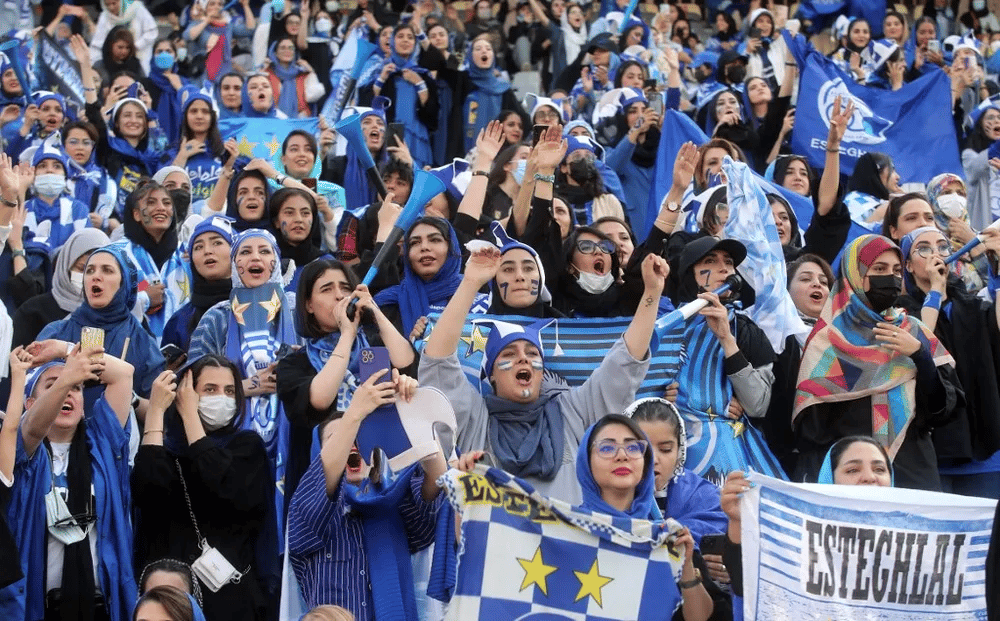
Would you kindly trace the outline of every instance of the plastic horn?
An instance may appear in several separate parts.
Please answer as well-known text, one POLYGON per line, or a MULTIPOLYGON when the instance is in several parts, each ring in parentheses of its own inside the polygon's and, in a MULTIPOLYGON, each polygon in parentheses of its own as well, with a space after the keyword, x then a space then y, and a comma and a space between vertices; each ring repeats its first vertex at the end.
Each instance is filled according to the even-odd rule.
POLYGON ((349 75, 342 75, 337 87, 334 106, 329 116, 338 119, 353 94, 360 76, 368 59, 377 49, 376 45, 364 39, 358 39, 355 60, 349 75))
POLYGON ((367 146, 361 127, 360 115, 354 114, 343 119, 335 125, 335 130, 348 141, 349 148, 353 150, 364 166, 369 181, 376 189, 379 199, 384 199, 387 194, 387 189, 379 173, 374 160, 367 146))
POLYGON ((629 5, 628 5, 624 14, 622 22, 619 28, 619 35, 623 34, 626 28, 638 5, 638 0, 630 0, 629 5))
MULTIPOLYGON (((416 171, 412 190, 410 196, 402 210, 387 238, 380 249, 362 282, 366 286, 370 285, 378 273, 379 269, 388 259, 405 232, 417 219, 426 204, 436 195, 446 190, 445 183, 432 174, 422 171, 416 171)), ((346 312, 348 318, 353 321, 356 310, 357 298, 353 298, 348 305, 346 312)))
MULTIPOLYGON (((699 298, 685 304, 657 320, 654 325, 653 336, 650 345, 651 352, 655 353, 658 349, 660 341, 677 326, 696 314, 708 304, 707 300, 699 298)), ((739 292, 743 284, 743 278, 738 274, 733 274, 726 279, 725 283, 712 292, 720 296, 728 291, 739 292)))
MULTIPOLYGON (((962 256, 967 253, 985 240, 985 236, 984 236, 982 231, 956 252, 950 256, 945 260, 945 264, 951 264, 958 260, 962 256)), ((989 230, 1000 231, 1000 220, 998 220, 983 230, 989 230)))
POLYGON ((26 100, 28 104, 33 104, 34 100, 31 91, 29 81, 20 57, 19 52, 20 41, 16 39, 12 39, 0 45, 0 52, 3 52, 8 58, 14 70, 16 77, 22 88, 26 100))

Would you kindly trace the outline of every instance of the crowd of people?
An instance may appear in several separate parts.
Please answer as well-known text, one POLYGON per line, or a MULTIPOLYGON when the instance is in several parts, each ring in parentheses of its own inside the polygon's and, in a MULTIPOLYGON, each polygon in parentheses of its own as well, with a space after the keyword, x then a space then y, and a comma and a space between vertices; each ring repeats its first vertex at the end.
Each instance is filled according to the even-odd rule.
POLYGON ((437 481, 449 467, 469 471, 485 459, 551 497, 612 516, 681 522, 681 605, 662 616, 686 621, 742 618, 739 495, 749 487, 744 469, 800 482, 896 486, 1000 499, 1000 226, 1000 31, 984 1, 931 0, 909 13, 803 19, 770 0, 706 4, 694 18, 674 1, 649 9, 626 0, 322 1, 103 0, 98 5, 11 0, 0 12, 0 296, 3 422, 0 428, 0 617, 28 621, 278 620, 282 598, 303 602, 307 620, 442 620, 448 604, 428 596, 429 547, 455 547, 455 530, 437 526, 446 501, 437 481), (846 80, 890 92, 931 75, 947 74, 952 106, 926 122, 954 128, 957 168, 926 179, 900 179, 906 163, 871 149, 844 171, 845 134, 856 121, 856 101, 838 97, 827 113, 823 162, 792 150, 800 69, 791 41, 821 47, 846 80), (436 453, 401 471, 377 495, 366 482, 382 475, 376 458, 359 450, 362 423, 376 409, 412 400, 422 387, 436 388, 449 399, 456 419, 453 454, 436 453), (764 293, 731 277, 754 269, 753 241, 728 233, 740 206, 729 176, 746 168, 759 180, 772 214, 765 227, 783 250, 781 297, 793 304, 804 329, 778 335, 747 312, 764 293), (555 370, 546 331, 601 318, 623 318, 624 333, 590 359, 587 380, 570 383, 555 370), (683 352, 667 377, 656 364, 660 318, 692 302, 701 305, 680 327, 683 352), (280 136, 269 158, 255 157, 219 124, 226 119, 271 122, 280 136), (481 383, 470 376, 463 341, 482 339, 481 383), (674 141, 678 114, 705 133, 703 144, 674 141), (369 375, 360 351, 384 347, 390 368, 369 375), (393 229, 413 201, 419 214, 396 244, 393 229), (361 142, 337 133, 334 125, 355 114, 361 142), (427 172, 442 182, 442 192, 423 197, 427 172), (725 535, 725 549, 701 550, 708 535, 725 535), (791 196, 811 203, 806 225, 791 196), (700 441, 721 425, 730 431, 711 444, 700 441), (318 118, 314 133, 290 122, 318 118), (642 386, 655 386, 657 397, 636 398, 642 386))

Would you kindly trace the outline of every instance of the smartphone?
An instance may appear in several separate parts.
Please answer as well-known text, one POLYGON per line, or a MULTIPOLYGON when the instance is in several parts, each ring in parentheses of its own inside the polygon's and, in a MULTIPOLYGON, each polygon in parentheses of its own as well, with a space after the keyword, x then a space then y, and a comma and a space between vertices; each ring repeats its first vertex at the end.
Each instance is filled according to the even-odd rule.
POLYGON ((405 142, 405 126, 401 123, 389 123, 388 133, 387 146, 397 146, 396 137, 398 137, 400 143, 405 142))
POLYGON ((164 357, 168 364, 185 354, 186 352, 174 344, 168 343, 160 348, 161 353, 164 357))
POLYGON ((542 138, 549 127, 549 125, 537 124, 533 126, 532 147, 536 146, 542 138))
POLYGON ((658 115, 662 115, 664 107, 663 99, 658 92, 655 92, 653 97, 649 101, 649 107, 655 111, 658 115))
POLYGON ((750 29, 749 34, 749 38, 760 39, 762 34, 761 30, 756 27, 754 27, 750 29))
POLYGON ((927 44, 927 52, 940 53, 940 42, 935 39, 930 39, 927 44))
POLYGON ((359 379, 362 383, 366 381, 373 375, 383 369, 387 371, 377 382, 380 383, 391 381, 392 378, 391 373, 392 369, 388 351, 386 347, 370 347, 361 349, 359 362, 360 370, 360 375, 359 379))
MULTIPOLYGON (((103 329, 94 327, 85 327, 81 328, 81 338, 80 342, 82 350, 97 348, 103 348, 104 345, 105 333, 103 329)), ((96 354, 90 358, 94 360, 100 360, 104 354, 96 354)))
POLYGON ((659 87, 656 79, 646 79, 644 82, 644 90, 655 90, 659 87))
POLYGON ((301 183, 309 189, 315 192, 317 188, 317 179, 313 178, 301 178, 301 183))
POLYGON ((716 555, 721 556, 723 553, 725 546, 726 535, 722 534, 711 534, 702 536, 701 541, 700 550, 702 554, 716 555))

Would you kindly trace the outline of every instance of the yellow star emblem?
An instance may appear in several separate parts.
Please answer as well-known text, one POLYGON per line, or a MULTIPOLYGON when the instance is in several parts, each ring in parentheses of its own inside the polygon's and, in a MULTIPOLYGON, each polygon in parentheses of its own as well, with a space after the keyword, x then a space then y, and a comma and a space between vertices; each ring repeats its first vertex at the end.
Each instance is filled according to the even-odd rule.
POLYGON ((461 337, 461 340, 470 346, 465 357, 467 358, 477 352, 485 352, 485 347, 487 339, 482 333, 479 326, 477 324, 469 337, 461 337))
POLYGON ((274 134, 272 134, 271 141, 264 144, 269 149, 269 158, 273 158, 275 154, 279 151, 281 147, 281 143, 279 142, 274 134))
POLYGON ((745 430, 746 425, 741 421, 737 420, 733 420, 726 423, 733 429, 733 435, 734 439, 740 437, 745 430))
POLYGON ((267 301, 259 302, 259 305, 267 311, 267 322, 273 321, 277 316, 281 307, 281 299, 277 291, 273 291, 271 299, 267 301))
POLYGON ((254 158, 254 149, 258 143, 256 142, 250 142, 244 134, 237 143, 237 147, 240 154, 249 158, 254 158))
POLYGON ((706 413, 709 419, 709 422, 714 422, 715 419, 718 415, 714 413, 711 407, 710 405, 706 413))
POLYGON ((582 585, 574 601, 578 601, 590 595, 598 605, 603 608, 601 589, 613 580, 613 578, 603 576, 599 573, 598 562, 596 558, 588 573, 577 571, 573 572, 582 585))
POLYGON ((520 589, 522 591, 533 584, 537 585, 543 594, 547 595, 547 586, 546 577, 556 571, 558 567, 545 565, 542 558, 540 547, 536 549, 532 560, 518 558, 516 559, 521 566, 525 573, 520 589))
POLYGON ((186 301, 190 299, 190 282, 186 274, 179 279, 177 284, 180 291, 181 295, 180 299, 186 301))
POLYGON ((241 325, 245 325, 243 314, 250 306, 250 303, 240 303, 237 297, 234 294, 231 304, 231 308, 236 318, 237 322, 241 325))

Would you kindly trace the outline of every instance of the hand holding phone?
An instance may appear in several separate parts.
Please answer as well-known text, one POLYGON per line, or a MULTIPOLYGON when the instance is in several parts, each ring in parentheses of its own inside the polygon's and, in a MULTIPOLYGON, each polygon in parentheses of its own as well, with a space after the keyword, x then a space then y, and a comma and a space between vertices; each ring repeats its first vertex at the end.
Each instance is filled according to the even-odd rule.
POLYGON ((549 127, 549 125, 537 124, 533 126, 532 147, 535 147, 540 141, 545 134, 549 127))

